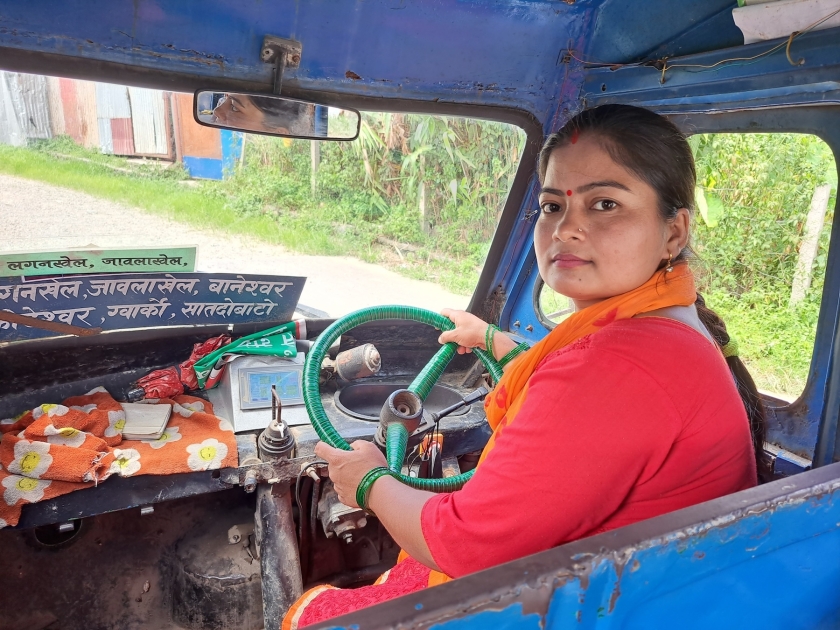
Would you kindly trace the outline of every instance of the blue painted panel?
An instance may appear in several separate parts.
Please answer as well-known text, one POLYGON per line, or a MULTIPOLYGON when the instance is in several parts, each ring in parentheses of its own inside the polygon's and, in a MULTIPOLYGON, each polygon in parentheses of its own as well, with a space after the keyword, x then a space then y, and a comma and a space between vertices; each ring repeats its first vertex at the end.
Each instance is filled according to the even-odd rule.
POLYGON ((513 1, 485 0, 371 0, 245 1, 215 0, 41 0, 31 4, 6 0, 0 3, 0 46, 60 53, 204 76, 227 77, 263 83, 268 91, 272 82, 271 68, 258 59, 265 34, 296 39, 304 45, 300 68, 286 71, 283 84, 305 88, 430 99, 445 93, 448 100, 524 107, 544 117, 557 79, 557 56, 593 3, 584 1, 573 6, 556 0, 513 1))
MULTIPOLYGON (((234 324, 241 323, 286 320, 291 318, 305 283, 305 278, 296 277, 205 273, 164 273, 81 275, 29 278, 16 277, 0 279, 0 309, 28 317, 82 327, 115 330, 181 325, 234 324)), ((55 332, 0 321, 0 342, 58 336, 55 332)))
POLYGON ((224 171, 224 163, 222 159, 210 158, 203 158, 184 156, 183 161, 185 167, 190 176, 194 178, 219 180, 223 179, 224 171))
POLYGON ((220 135, 222 155, 222 169, 225 176, 233 171, 241 157, 242 151, 243 134, 239 132, 227 130, 220 130, 220 135))
POLYGON ((801 65, 791 65, 779 40, 757 43, 734 50, 723 50, 669 61, 674 67, 666 71, 663 84, 661 71, 651 66, 630 66, 617 69, 593 68, 587 71, 582 95, 589 107, 612 102, 638 103, 668 111, 706 111, 744 107, 747 103, 751 106, 775 106, 808 102, 838 102, 840 59, 836 49, 840 27, 801 35, 791 43, 790 53, 793 58, 807 60, 801 65), (725 62, 734 58, 752 58, 776 48, 774 52, 747 63, 741 61, 725 62))
POLYGON ((500 611, 489 611, 481 612, 459 619, 431 626, 431 630, 470 630, 474 628, 492 628, 496 630, 544 630, 541 615, 533 613, 525 613, 521 602, 509 606, 500 611))
POLYGON ((840 470, 840 463, 830 466, 576 542, 429 589, 338 619, 330 628, 432 627, 441 630, 475 630, 494 627, 556 630, 681 628, 685 630, 716 628, 840 628, 840 470))
POLYGON ((732 9, 738 5, 734 0, 705 0, 701 2, 683 3, 677 8, 672 0, 658 0, 629 3, 625 0, 607 0, 600 8, 587 54, 593 59, 610 63, 623 63, 645 59, 679 56, 742 45, 744 40, 732 17, 732 9), (663 23, 666 19, 668 23, 667 28, 663 23))

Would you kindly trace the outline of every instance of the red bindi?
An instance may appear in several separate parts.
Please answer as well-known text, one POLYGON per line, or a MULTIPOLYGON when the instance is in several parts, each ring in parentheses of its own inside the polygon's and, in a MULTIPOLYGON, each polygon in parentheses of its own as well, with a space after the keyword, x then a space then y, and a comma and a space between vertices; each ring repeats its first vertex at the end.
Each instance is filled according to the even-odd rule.
POLYGON ((575 129, 572 134, 571 139, 571 143, 575 145, 578 140, 579 136, 579 130, 575 129))
POLYGON ((573 191, 571 190, 567 190, 566 193, 567 196, 571 197, 573 193, 573 191))

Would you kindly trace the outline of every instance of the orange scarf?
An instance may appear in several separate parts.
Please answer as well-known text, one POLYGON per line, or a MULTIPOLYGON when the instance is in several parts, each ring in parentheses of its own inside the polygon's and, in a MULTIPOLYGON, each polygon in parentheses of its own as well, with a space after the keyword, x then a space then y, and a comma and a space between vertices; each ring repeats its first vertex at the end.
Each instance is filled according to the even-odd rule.
MULTIPOLYGON (((646 283, 631 291, 605 300, 575 313, 558 325, 543 339, 513 361, 506 370, 503 377, 485 400, 485 414, 493 432, 481 455, 479 466, 494 446, 504 427, 514 421, 527 396, 529 380, 538 366, 546 356, 586 336, 597 332, 604 327, 617 320, 629 319, 640 314, 672 306, 688 306, 695 303, 696 293, 693 275, 688 264, 675 264, 672 272, 666 273, 664 269, 656 272, 646 283)), ((452 579, 442 573, 432 570, 429 579, 429 587, 443 583, 452 579)))

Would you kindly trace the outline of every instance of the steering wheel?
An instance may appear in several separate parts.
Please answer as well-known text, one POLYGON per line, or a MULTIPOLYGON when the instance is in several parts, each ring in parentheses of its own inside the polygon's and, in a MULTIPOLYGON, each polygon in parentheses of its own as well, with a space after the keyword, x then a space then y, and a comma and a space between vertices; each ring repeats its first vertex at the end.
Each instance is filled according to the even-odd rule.
MULTIPOLYGON (((383 407, 379 422, 386 427, 386 457, 391 475, 410 487, 435 492, 450 492, 461 488, 475 471, 441 479, 421 479, 404 475, 401 472, 410 433, 417 429, 422 419, 422 403, 457 351, 457 344, 450 342, 443 345, 406 389, 393 392, 383 407)), ((427 324, 443 331, 453 330, 455 326, 451 320, 431 311, 415 307, 394 305, 373 307, 359 310, 338 319, 319 336, 306 358, 303 373, 303 399, 313 426, 321 440, 335 448, 351 450, 350 446, 336 431, 323 408, 319 385, 321 365, 329 348, 341 335, 363 323, 380 320, 399 319, 427 324)), ((492 355, 476 347, 474 352, 496 382, 502 377, 502 369, 492 355)))

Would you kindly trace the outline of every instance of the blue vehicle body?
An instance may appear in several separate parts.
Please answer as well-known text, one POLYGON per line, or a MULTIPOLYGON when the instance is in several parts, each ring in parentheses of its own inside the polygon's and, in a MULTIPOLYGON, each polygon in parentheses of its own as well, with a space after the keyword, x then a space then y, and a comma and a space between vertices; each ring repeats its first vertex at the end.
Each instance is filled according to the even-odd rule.
MULTIPOLYGON (((225 0, 40 0, 25 3, 0 0, 0 68, 186 91, 214 87, 272 92, 272 69, 259 60, 263 36, 270 34, 302 42, 301 67, 286 71, 282 94, 357 108, 473 116, 516 123, 528 132, 528 143, 470 309, 529 339, 542 338, 548 329, 534 304, 539 281, 531 239, 538 186, 534 164, 541 139, 583 108, 606 103, 627 103, 651 107, 691 132, 742 131, 791 131, 817 134, 840 156, 840 28, 804 33, 779 48, 779 40, 745 46, 731 16, 735 1, 650 0, 631 3, 617 0, 225 0)), ((800 398, 791 404, 771 401, 768 441, 777 446, 775 467, 786 478, 743 492, 573 543, 347 616, 323 627, 356 628, 419 627, 466 629, 725 627, 840 628, 840 396, 840 333, 840 218, 836 215, 808 384, 800 398)), ((550 474, 563 475, 562 447, 550 474)))

